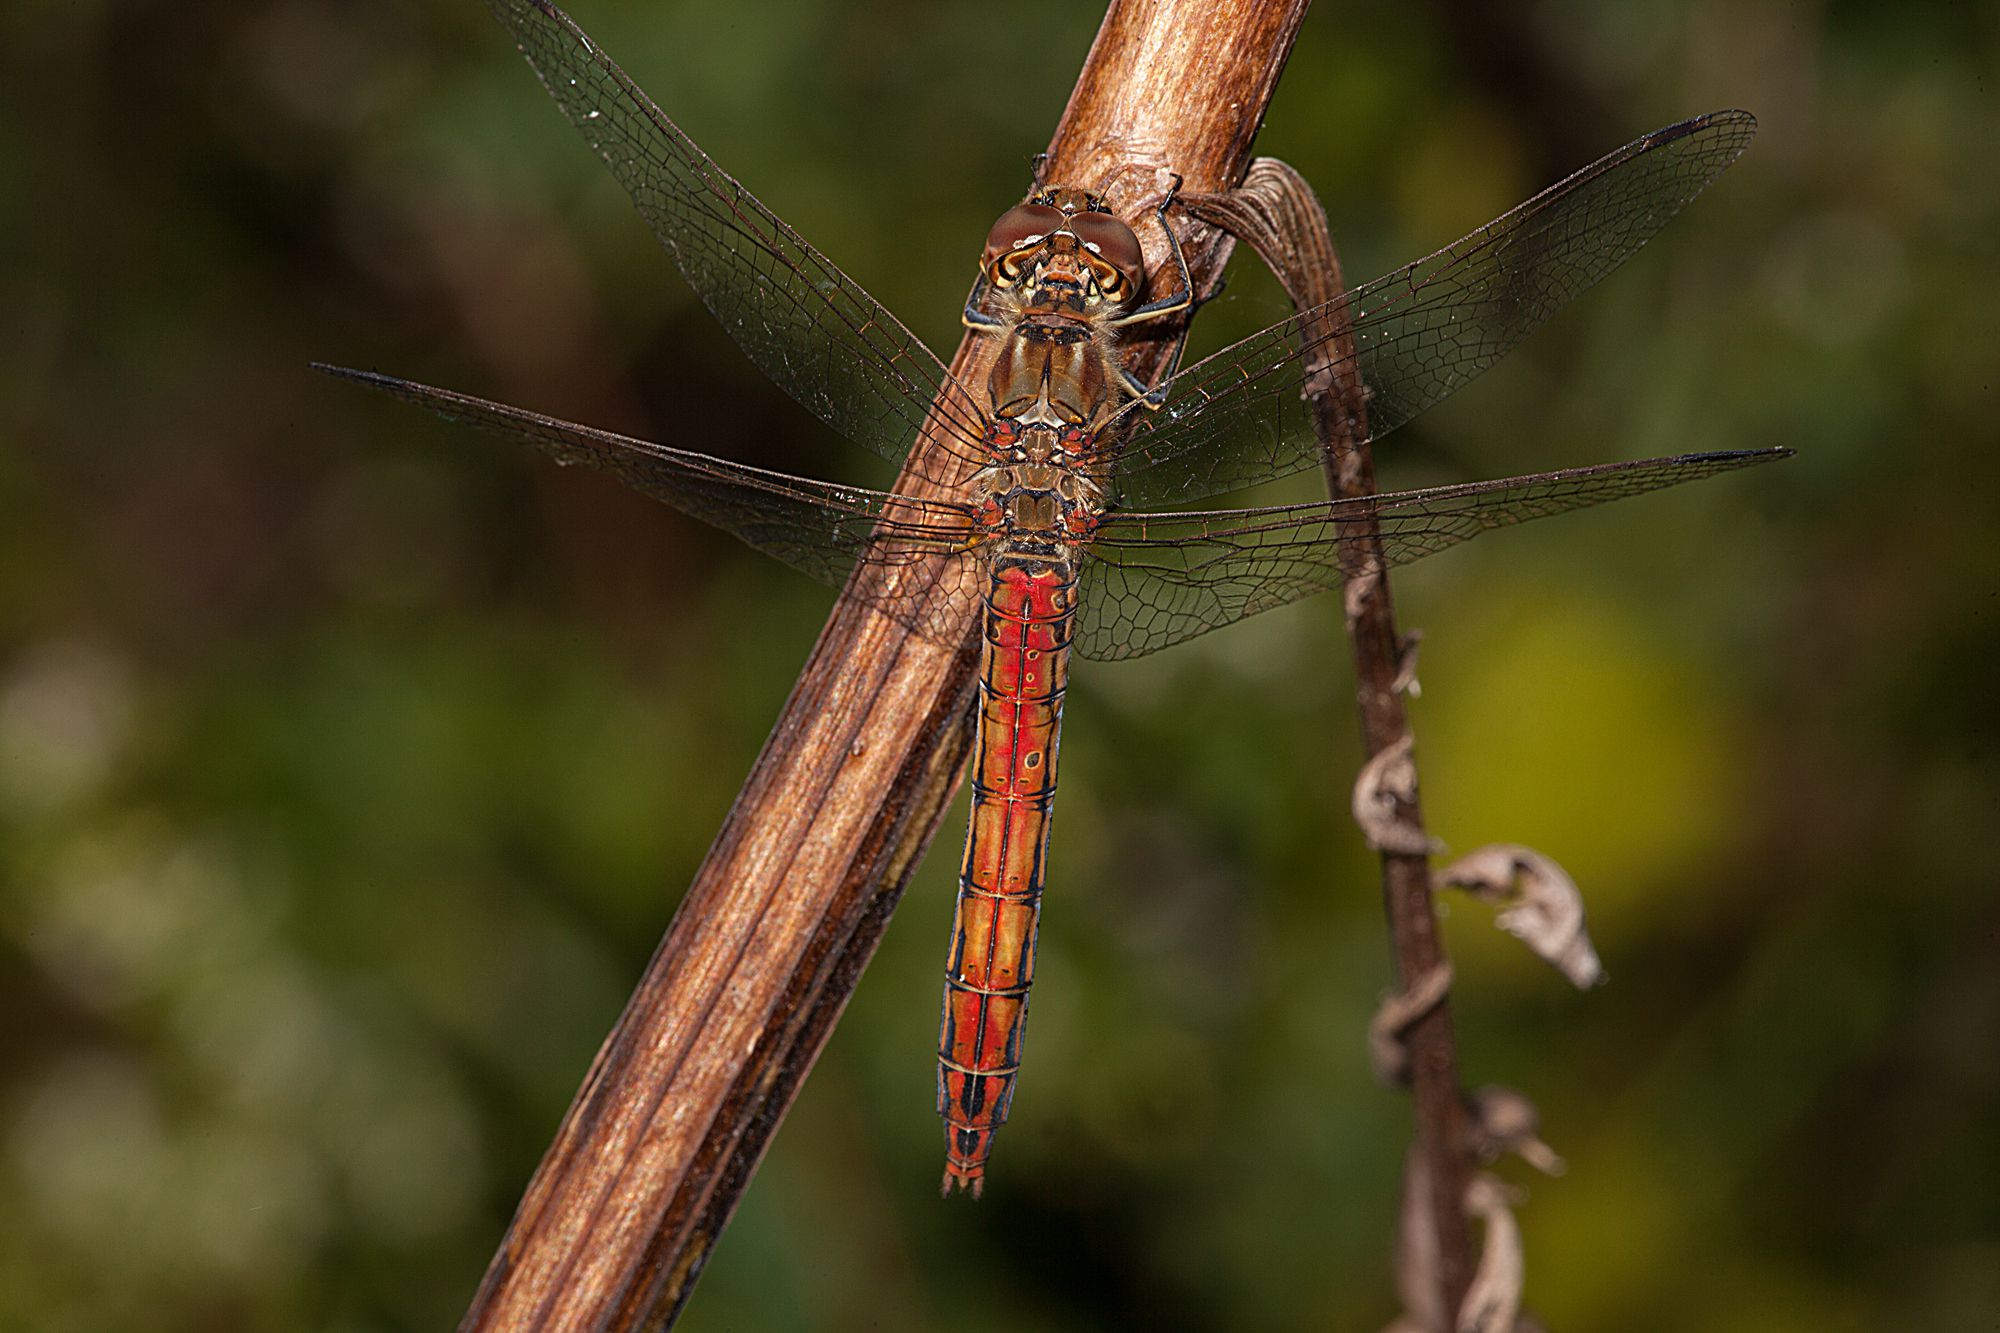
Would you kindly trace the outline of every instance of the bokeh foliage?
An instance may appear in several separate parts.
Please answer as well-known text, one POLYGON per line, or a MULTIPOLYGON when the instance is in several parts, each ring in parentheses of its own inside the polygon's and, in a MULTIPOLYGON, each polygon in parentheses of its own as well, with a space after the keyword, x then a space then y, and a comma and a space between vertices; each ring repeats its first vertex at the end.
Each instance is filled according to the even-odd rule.
MULTIPOLYGON (((828 604, 788 572, 596 478, 557 472, 307 373, 309 358, 382 368, 770 466, 866 481, 882 476, 759 379, 719 334, 475 0, 26 3, 0 15, 0 960, 0 1326, 51 1330, 434 1330, 456 1320, 533 1166, 748 767, 828 604)), ((1653 248, 1477 385, 1384 447, 1386 478, 1407 485, 1692 449, 1795 445, 1791 464, 1480 542, 1398 580, 1403 619, 1427 629, 1416 723, 1433 830, 1455 846, 1524 840, 1561 859, 1585 886, 1613 984, 1579 998, 1463 906, 1450 919, 1467 1075, 1527 1090, 1572 1172, 1528 1184, 1529 1297, 1559 1329, 1983 1329, 2000 1311, 2000 918, 1990 842, 2000 807, 2000 468, 1993 393, 2000 212, 1991 7, 1558 0, 1504 7, 1440 4, 1323 7, 1311 17, 1259 143, 1318 183, 1356 277, 1427 251, 1642 130, 1718 105, 1757 111, 1760 143, 1653 248)), ((983 1204, 939 1203, 930 1062, 960 806, 696 1291, 685 1329, 1367 1329, 1391 1315, 1386 1255, 1406 1107, 1368 1080, 1360 1033, 1388 974, 1373 868, 1344 811, 1356 750, 1336 601, 1324 598, 1135 664, 1076 671, 1029 1068, 983 1204)), ((590 2, 577 16, 708 150, 945 351, 977 243, 1045 141, 1096 23, 1090 5, 590 2)), ((1276 292, 1244 263, 1200 331, 1209 345, 1283 315, 1276 292)))

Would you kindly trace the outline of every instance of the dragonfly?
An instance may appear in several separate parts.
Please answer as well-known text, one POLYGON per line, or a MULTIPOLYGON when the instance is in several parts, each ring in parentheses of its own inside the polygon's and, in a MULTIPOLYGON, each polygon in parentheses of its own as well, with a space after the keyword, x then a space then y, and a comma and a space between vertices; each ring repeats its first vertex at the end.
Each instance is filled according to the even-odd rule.
POLYGON ((843 436, 905 466, 903 490, 880 491, 781 474, 373 372, 320 367, 431 411, 607 473, 835 586, 919 632, 958 647, 977 623, 980 658, 970 820, 946 965, 936 1105, 946 1124, 945 1192, 982 1190, 990 1149, 1015 1096, 1034 966, 1069 658, 1129 659, 1343 583, 1357 572, 1342 540, 1366 524, 1381 566, 1401 564, 1498 528, 1768 462, 1789 449, 1698 453, 1344 499, 1216 511, 1172 508, 1318 464, 1324 451, 1307 398, 1330 372, 1351 372, 1366 389, 1364 444, 1389 433, 1485 370, 1563 305, 1634 254, 1748 146, 1756 121, 1741 110, 1702 115, 1639 138, 1442 250, 1147 384, 1123 358, 1133 328, 1184 320, 1196 303, 1168 189, 1146 223, 1165 230, 1169 262, 1150 274, 1137 231, 1090 190, 1041 183, 990 230, 962 320, 995 348, 984 383, 962 382, 896 318, 701 151, 567 15, 547 0, 487 0, 563 111, 610 168, 699 297, 765 375, 843 436))

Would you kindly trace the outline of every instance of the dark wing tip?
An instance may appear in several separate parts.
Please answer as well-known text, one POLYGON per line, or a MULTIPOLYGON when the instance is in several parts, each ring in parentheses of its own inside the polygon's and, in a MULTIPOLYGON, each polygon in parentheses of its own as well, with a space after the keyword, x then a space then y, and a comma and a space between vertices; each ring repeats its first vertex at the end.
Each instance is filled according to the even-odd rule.
POLYGON ((1718 124, 1728 124, 1755 132, 1759 123, 1753 112, 1739 108, 1724 108, 1696 117, 1695 122, 1701 125, 1718 124))
POLYGON ((391 375, 319 362, 308 362, 310 368, 335 378, 380 391, 435 411, 443 411, 442 405, 455 403, 470 406, 490 405, 468 395, 391 375))
POLYGON ((1688 455, 1689 460, 1700 461, 1731 462, 1773 461, 1794 456, 1797 450, 1789 447, 1775 446, 1761 449, 1717 451, 1688 455))
POLYGON ((1723 164, 1724 168, 1746 152, 1758 129, 1757 118, 1745 109, 1728 108, 1701 114, 1647 134, 1634 146, 1646 151, 1699 134, 1713 132, 1732 148, 1723 164))
POLYGON ((1705 465, 1726 469, 1754 466, 1795 456, 1796 450, 1790 447, 1774 446, 1765 448, 1692 452, 1663 458, 1601 464, 1573 470, 1582 473, 1602 471, 1608 473, 1655 465, 1693 466, 1705 465))
POLYGON ((309 361, 308 366, 311 370, 337 378, 372 384, 383 384, 390 378, 378 373, 356 369, 318 361, 309 361))

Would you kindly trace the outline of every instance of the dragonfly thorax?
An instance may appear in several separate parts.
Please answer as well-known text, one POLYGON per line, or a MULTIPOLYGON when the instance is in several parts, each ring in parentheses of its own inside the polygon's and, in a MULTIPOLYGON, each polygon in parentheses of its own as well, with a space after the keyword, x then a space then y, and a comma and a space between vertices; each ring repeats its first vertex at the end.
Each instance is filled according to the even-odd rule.
POLYGON ((1087 537, 1104 505, 1101 490, 1090 474, 1079 467, 1080 457, 1069 450, 1086 437, 1074 429, 1059 432, 1039 427, 1008 431, 1014 443, 976 476, 974 483, 983 498, 978 511, 981 523, 994 535, 1004 538, 1044 538, 1067 542, 1087 537))
POLYGON ((1013 429, 1046 428, 1054 431, 1095 429, 1124 401, 1116 385, 1116 350, 1110 339, 1099 336, 1087 323, 1058 314, 1040 312, 1015 315, 1009 327, 1010 336, 997 355, 987 378, 995 425, 1013 429))
POLYGON ((1088 456, 1090 436, 1081 425, 1056 413, 1044 399, 1031 406, 1030 412, 996 418, 987 427, 985 442, 995 466, 1046 465, 1068 469, 1080 467, 1088 456))

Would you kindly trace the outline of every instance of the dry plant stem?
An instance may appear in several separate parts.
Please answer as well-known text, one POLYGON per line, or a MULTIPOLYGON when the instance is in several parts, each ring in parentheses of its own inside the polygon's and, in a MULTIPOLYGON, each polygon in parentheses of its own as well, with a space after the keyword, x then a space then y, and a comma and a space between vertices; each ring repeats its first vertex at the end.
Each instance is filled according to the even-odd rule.
MULTIPOLYGON (((1474 1255, 1464 1201, 1472 1170, 1448 996, 1431 1006, 1406 1029, 1404 1039, 1415 1114, 1415 1150, 1425 1163, 1442 1311, 1457 1311, 1471 1279, 1474 1255)), ((1323 211, 1310 187, 1288 165, 1259 158, 1241 189, 1221 198, 1186 198, 1183 206, 1252 244, 1283 285, 1301 313, 1340 297, 1345 289, 1323 211)), ((1376 523, 1367 519, 1348 525, 1341 537, 1343 565, 1347 572, 1346 605, 1364 747, 1370 760, 1407 740, 1410 734, 1399 682, 1406 645, 1398 631, 1376 523)), ((1330 492, 1342 499, 1376 492, 1371 454, 1365 443, 1366 395, 1353 359, 1351 335, 1343 328, 1305 331, 1310 339, 1331 332, 1327 365, 1309 383, 1330 492)), ((1380 849, 1385 906, 1400 986, 1409 991, 1446 964, 1433 907, 1428 857, 1423 851, 1380 849)), ((1426 845, 1414 779, 1398 799, 1404 846, 1426 845)))
MULTIPOLYGON (((620 1019, 597 1055, 461 1325, 462 1330, 627 1330, 670 1326, 864 968, 911 871, 934 835, 969 748, 974 656, 958 651, 920 639, 854 601, 838 603, 738 800, 620 1019)), ((1180 173, 1190 189, 1219 190, 1235 182, 1305 9, 1305 0, 1117 0, 1109 11, 1051 147, 1049 178, 1101 190, 1126 212, 1180 173)), ((1188 248, 1201 283, 1218 272, 1229 242, 1213 233, 1188 248)), ((951 367, 965 382, 981 382, 992 349, 968 338, 951 367)), ((1158 347, 1136 353, 1134 371, 1151 374, 1158 347)), ((924 439, 912 455, 920 466, 935 446, 924 439)))

